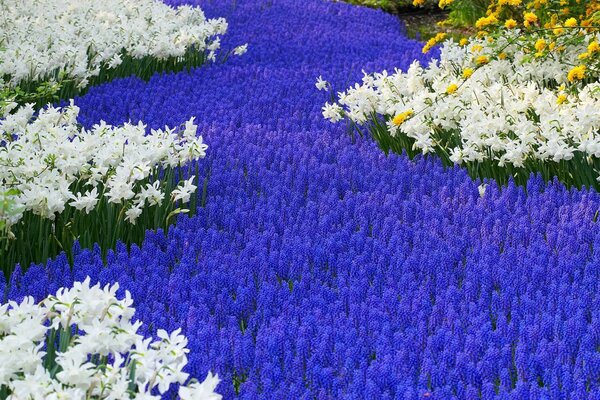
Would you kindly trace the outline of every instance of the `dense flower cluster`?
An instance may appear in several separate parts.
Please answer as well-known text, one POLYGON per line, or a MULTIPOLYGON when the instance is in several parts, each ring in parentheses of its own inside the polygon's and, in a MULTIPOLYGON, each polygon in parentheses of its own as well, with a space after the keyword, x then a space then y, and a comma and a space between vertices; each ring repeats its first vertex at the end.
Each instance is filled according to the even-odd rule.
POLYGON ((77 121, 79 110, 71 101, 71 105, 60 108, 49 107, 36 114, 30 104, 5 115, 0 121, 0 243, 0 268, 10 272, 17 262, 26 267, 32 262, 40 262, 71 248, 76 238, 84 247, 99 243, 107 250, 119 240, 129 243, 141 242, 145 230, 169 226, 175 214, 188 212, 196 203, 194 194, 199 180, 194 171, 198 160, 204 157, 207 148, 197 130, 193 116, 181 128, 148 130, 143 123, 112 126, 102 121, 88 129, 81 128, 77 121), (183 168, 186 172, 184 177, 180 172, 183 168))
POLYGON ((338 104, 327 104, 323 109, 324 116, 334 122, 346 117, 360 125, 384 117, 386 122, 385 126, 375 123, 370 129, 384 131, 373 134, 407 137, 406 151, 438 152, 448 163, 466 163, 474 169, 492 171, 488 176, 499 178, 506 173, 505 166, 524 169, 527 177, 530 171, 543 171, 547 162, 555 163, 549 167, 548 178, 557 175, 566 183, 580 185, 595 185, 599 173, 600 139, 598 135, 600 128, 600 110, 599 83, 590 83, 569 91, 567 85, 584 77, 576 71, 565 75, 565 68, 576 61, 580 53, 586 50, 587 43, 600 41, 600 35, 591 36, 579 45, 574 44, 561 50, 560 57, 531 57, 536 50, 543 52, 548 44, 539 39, 531 50, 523 47, 520 30, 512 30, 492 41, 485 39, 473 39, 464 46, 447 40, 442 47, 440 59, 432 61, 426 68, 415 62, 405 73, 398 70, 391 74, 384 72, 364 76, 362 84, 338 94, 338 104), (572 161, 571 165, 555 165, 563 161, 572 161))
POLYGON ((118 0, 72 0, 66 1, 10 0, 0 3, 0 45, 0 77, 5 79, 4 85, 16 86, 25 81, 39 81, 73 79, 80 86, 86 86, 89 79, 99 74, 101 68, 114 69, 122 63, 123 57, 128 56, 135 59, 149 56, 158 59, 181 57, 190 49, 201 53, 206 51, 209 59, 214 59, 216 50, 220 47, 220 36, 228 29, 225 19, 206 19, 202 10, 196 7, 184 6, 173 8, 157 0, 122 1, 118 0))
MULTIPOLYGON (((493 181, 482 187, 457 168, 446 170, 437 160, 421 157, 414 162, 398 155, 385 156, 368 140, 351 141, 344 128, 324 121, 320 114, 322 94, 314 87, 314 79, 321 74, 334 89, 360 78, 362 68, 372 71, 409 66, 414 58, 426 63, 419 43, 401 38, 397 20, 374 11, 320 0, 240 1, 228 17, 232 31, 223 41, 251 37, 249 54, 217 68, 199 69, 188 75, 154 76, 148 84, 132 78, 97 87, 79 100, 80 120, 88 127, 103 119, 112 124, 143 119, 150 127, 172 126, 194 114, 212 148, 200 166, 199 175, 209 174, 206 204, 194 218, 181 217, 168 234, 150 233, 143 244, 110 252, 105 267, 100 249, 76 251, 72 270, 65 256, 14 274, 0 292, 17 301, 27 294, 39 299, 88 276, 103 283, 119 282, 136 302, 136 318, 144 321, 140 334, 181 327, 189 342, 189 371, 192 376, 205 376, 209 370, 220 375, 218 390, 226 399, 318 398, 323 399, 497 399, 592 398, 599 396, 599 266, 598 193, 565 189, 562 185, 531 179, 526 190, 511 184, 500 191, 493 181)), ((206 14, 224 15, 231 5, 211 1, 206 14)))
MULTIPOLYGON (((0 122, 0 136, 5 144, 0 149, 0 193, 14 192, 16 213, 5 214, 8 227, 19 222, 26 211, 52 220, 69 205, 82 212, 88 213, 94 209, 103 196, 110 203, 129 205, 124 215, 127 221, 134 223, 146 205, 162 204, 165 195, 159 178, 147 183, 148 178, 157 174, 159 168, 176 167, 204 157, 207 147, 199 136, 192 117, 182 130, 170 129, 154 130, 148 135, 143 124, 132 125, 127 123, 119 127, 114 127, 101 122, 88 130, 80 128, 77 123, 79 108, 72 104, 62 109, 50 107, 35 116, 31 105, 19 109, 13 114, 7 114, 0 122)), ((196 188, 191 177, 173 192, 170 200, 187 202, 196 188)))
MULTIPOLYGON (((128 398, 161 399, 153 390, 163 395, 173 384, 186 384, 189 374, 182 372, 187 363, 187 339, 177 330, 170 334, 163 330, 157 331, 158 340, 153 341, 137 333, 142 322, 131 320, 135 312, 129 291, 122 300, 115 295, 120 285, 92 286, 88 277, 84 282, 76 282, 71 289, 62 288, 37 304, 31 296, 18 303, 13 301, 0 305, 0 397, 14 400, 62 398, 81 399, 123 399, 128 398)), ((181 399, 198 400, 218 400, 222 397, 214 392, 219 377, 209 374, 203 383, 193 382, 179 388, 181 399)))
POLYGON ((480 18, 475 22, 475 26, 479 31, 477 36, 485 36, 490 39, 499 34, 504 35, 506 30, 511 30, 517 27, 523 28, 524 32, 521 37, 522 44, 535 58, 552 58, 562 60, 568 73, 568 79, 571 83, 585 79, 596 80, 600 77, 598 69, 600 65, 600 47, 598 43, 598 35, 600 31, 600 5, 599 1, 541 0, 525 2, 521 0, 492 0, 489 5, 486 16, 480 18), (580 48, 584 47, 577 55, 576 59, 565 59, 563 52, 571 47, 580 48))

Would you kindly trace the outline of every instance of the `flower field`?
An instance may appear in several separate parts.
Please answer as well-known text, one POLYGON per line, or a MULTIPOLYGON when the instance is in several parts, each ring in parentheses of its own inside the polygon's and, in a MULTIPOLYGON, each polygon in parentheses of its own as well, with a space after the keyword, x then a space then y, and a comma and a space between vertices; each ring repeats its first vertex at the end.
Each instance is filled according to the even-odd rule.
MULTIPOLYGON (((115 249, 74 245, 72 252, 32 266, 20 265, 0 280, 0 293, 11 306, 0 306, 0 398, 28 398, 24 388, 23 397, 7 394, 7 381, 22 382, 24 376, 75 382, 77 367, 53 373, 34 372, 42 350, 49 351, 80 331, 72 349, 85 347, 84 358, 57 356, 60 366, 77 359, 113 392, 128 377, 105 350, 88 345, 95 326, 120 326, 125 332, 118 352, 133 354, 145 368, 141 351, 144 336, 156 354, 155 368, 169 358, 165 347, 173 345, 173 376, 157 378, 150 366, 142 371, 129 392, 149 387, 145 398, 255 399, 600 399, 600 195, 593 189, 578 189, 533 173, 521 182, 471 179, 468 169, 447 165, 434 154, 386 155, 370 137, 357 135, 352 124, 332 123, 323 118, 322 105, 362 80, 365 73, 408 69, 416 61, 424 65, 441 54, 437 46, 424 55, 422 43, 407 39, 398 20, 382 12, 338 2, 281 0, 214 1, 167 2, 200 6, 208 18, 224 17, 229 27, 219 44, 227 50, 248 42, 247 54, 183 72, 155 74, 146 81, 138 77, 121 78, 94 87, 73 101, 79 109, 77 120, 88 134, 103 120, 115 135, 141 122, 157 135, 175 126, 196 134, 208 145, 184 160, 184 153, 153 159, 152 165, 172 156, 177 177, 163 196, 193 205, 195 212, 172 215, 175 225, 156 224, 137 244, 118 243, 115 249), (41 329, 29 342, 19 344, 11 322, 23 315, 15 311, 28 295, 42 304, 37 309, 29 299, 21 307, 37 314, 32 324, 39 328, 44 313, 51 310, 60 339, 41 329), (31 350, 37 357, 20 371, 9 370, 16 357, 10 346, 31 350), (77 307, 73 292, 94 306, 93 296, 108 302, 68 314, 77 307), (332 90, 331 98, 314 86, 319 75, 328 81, 319 85, 332 90), (124 315, 101 313, 116 304, 124 315), (194 174, 179 163, 192 159, 194 174), (193 175, 197 192, 184 184, 193 175), (189 383, 185 374, 202 381, 189 383)), ((142 175, 136 192, 119 199, 124 214, 136 199, 151 203, 153 175, 142 175)), ((83 399, 81 388, 101 399, 104 394, 81 382, 59 388, 83 399)), ((73 171, 71 183, 92 179, 87 171, 73 171)), ((68 207, 86 209, 81 196, 68 207)), ((131 372, 132 361, 121 362, 131 372)))

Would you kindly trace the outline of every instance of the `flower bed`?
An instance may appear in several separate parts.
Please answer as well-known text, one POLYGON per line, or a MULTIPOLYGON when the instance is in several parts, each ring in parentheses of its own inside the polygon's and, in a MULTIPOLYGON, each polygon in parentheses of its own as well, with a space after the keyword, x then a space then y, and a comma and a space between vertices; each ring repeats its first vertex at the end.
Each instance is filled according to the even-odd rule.
MULTIPOLYGON (((527 191, 512 184, 501 190, 491 181, 485 190, 458 167, 446 171, 438 160, 419 156, 414 162, 397 155, 384 156, 368 139, 352 142, 342 126, 332 125, 320 117, 319 93, 311 82, 321 73, 336 88, 359 78, 362 67, 375 71, 396 66, 408 68, 414 58, 426 63, 420 44, 398 36, 397 22, 376 12, 313 0, 301 6, 293 0, 277 0, 269 8, 261 1, 240 3, 229 18, 232 28, 230 41, 253 37, 248 55, 225 65, 188 74, 155 77, 147 84, 131 78, 98 87, 79 100, 81 122, 88 127, 102 119, 112 124, 141 119, 154 128, 175 124, 194 114, 211 149, 199 167, 201 177, 210 172, 205 205, 193 219, 182 216, 168 234, 150 232, 142 245, 109 251, 105 267, 100 249, 76 250, 72 270, 65 256, 12 275, 5 291, 11 300, 30 294, 38 300, 89 275, 93 282, 118 282, 132 294, 145 337, 160 328, 171 332, 179 327, 189 340, 189 374, 202 378, 210 370, 223 380, 216 389, 225 398, 478 398, 521 398, 592 397, 598 393, 596 345, 598 260, 598 193, 565 189, 560 183, 545 184, 538 178, 531 179, 527 191), (265 29, 264 20, 277 21, 265 29)), ((206 12, 221 14, 229 5, 215 2, 206 12)))
MULTIPOLYGON (((600 146, 597 136, 600 129, 600 103, 597 64, 600 52, 600 35, 595 28, 580 27, 574 17, 552 24, 543 29, 535 29, 542 18, 533 13, 525 13, 523 29, 516 29, 518 22, 508 18, 504 28, 495 34, 455 43, 451 40, 443 43, 441 58, 424 67, 416 63, 405 71, 385 72, 365 76, 361 84, 338 94, 336 101, 325 104, 323 115, 334 122, 347 118, 354 124, 363 125, 386 151, 406 152, 411 157, 419 153, 437 153, 446 165, 459 164, 465 165, 473 177, 496 179, 499 183, 513 179, 525 185, 531 173, 539 173, 547 180, 557 178, 569 186, 600 188, 600 146)), ((494 13, 477 25, 482 28, 499 22, 494 13)), ((424 53, 445 36, 440 35, 425 46, 424 53)))
MULTIPOLYGON (((33 1, 3 3, 0 36, 0 259, 0 268, 8 274, 17 262, 26 267, 32 262, 41 262, 66 250, 68 255, 75 240, 87 248, 98 242, 105 252, 120 240, 128 244, 141 242, 146 229, 167 228, 177 214, 196 211, 194 163, 203 156, 207 146, 197 136, 193 117, 180 129, 169 129, 147 132, 142 122, 115 127, 107 125, 102 121, 89 130, 82 130, 77 120, 78 108, 72 103, 61 110, 45 103, 84 92, 91 85, 106 82, 116 77, 134 75, 147 80, 156 72, 188 70, 208 60, 214 61, 227 25, 223 18, 206 19, 201 8, 185 5, 175 8, 155 0, 138 2, 98 1, 41 2, 33 1), (35 114, 34 109, 47 107, 35 114)), ((246 43, 225 54, 223 58, 246 53, 246 43)))
POLYGON ((174 9, 157 0, 131 1, 105 0, 67 1, 9 0, 1 4, 0 60, 0 99, 15 97, 19 103, 33 102, 40 106, 57 99, 69 99, 89 86, 105 82, 118 77, 134 75, 147 80, 156 71, 176 71, 200 65, 207 60, 215 60, 220 44, 220 37, 227 29, 227 23, 223 18, 206 19, 202 10, 197 7, 182 6, 174 9))
POLYGON ((105 286, 102 290, 99 285, 91 286, 88 278, 83 282, 77 282, 72 289, 61 288, 55 295, 49 296, 38 304, 29 296, 19 303, 12 301, 0 307, 0 360, 2 367, 0 378, 0 398, 23 399, 35 398, 118 399, 132 398, 159 399, 174 385, 179 385, 179 395, 182 400, 218 400, 222 397, 213 391, 220 380, 210 372, 203 383, 191 379, 184 387, 189 375, 183 371, 187 362, 187 339, 177 330, 170 334, 162 330, 157 332, 158 340, 152 342, 137 333, 142 322, 131 320, 135 312, 129 292, 121 300, 115 295, 120 285, 105 286))
POLYGON ((176 214, 196 209, 196 198, 191 196, 196 189, 193 163, 204 157, 207 146, 203 143, 193 119, 189 120, 181 130, 171 129, 146 131, 144 124, 114 127, 101 122, 88 131, 77 126, 78 108, 72 104, 64 109, 49 108, 41 111, 34 118, 32 106, 22 107, 0 121, 0 136, 6 142, 0 149, 0 193, 3 205, 0 209, 0 266, 6 274, 18 263, 26 267, 32 262, 41 262, 65 250, 69 253, 75 239, 86 248, 98 243, 105 249, 113 248, 118 240, 128 243, 141 243, 146 229, 161 227, 165 230, 176 214))
POLYGON ((474 181, 461 168, 444 168, 438 158, 418 155, 414 161, 395 154, 385 155, 369 139, 349 136, 342 125, 332 125, 321 117, 322 94, 314 88, 314 79, 321 74, 335 90, 360 79, 363 67, 367 73, 397 67, 406 70, 415 59, 425 66, 430 55, 421 54, 422 44, 399 36, 400 27, 394 17, 345 4, 309 0, 300 5, 296 0, 230 2, 207 2, 206 15, 227 15, 232 29, 222 46, 249 38, 249 54, 220 67, 152 77, 148 83, 129 78, 94 88, 78 101, 80 122, 88 129, 101 120, 117 127, 125 121, 143 120, 151 129, 177 125, 194 114, 210 150, 199 166, 199 176, 208 176, 205 204, 192 219, 182 215, 168 232, 149 232, 140 246, 119 245, 103 259, 101 248, 75 249, 72 267, 66 255, 12 274, 0 292, 17 301, 31 294, 37 301, 88 276, 104 284, 119 282, 135 302, 140 335, 151 337, 160 329, 170 332, 180 327, 188 339, 189 361, 185 373, 203 378, 210 370, 222 379, 216 389, 226 399, 299 398, 503 399, 590 398, 600 396, 598 352, 599 196, 595 191, 568 189, 558 182, 544 183, 540 177, 529 179, 527 188, 474 181))

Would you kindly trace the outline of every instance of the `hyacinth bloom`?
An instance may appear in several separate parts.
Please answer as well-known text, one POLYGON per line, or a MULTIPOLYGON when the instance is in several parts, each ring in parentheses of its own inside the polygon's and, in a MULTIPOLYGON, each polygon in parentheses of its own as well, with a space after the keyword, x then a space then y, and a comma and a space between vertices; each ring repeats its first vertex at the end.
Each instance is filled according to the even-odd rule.
POLYGON ((183 216, 169 233, 148 233, 143 245, 111 251, 104 266, 100 249, 76 250, 72 270, 64 256, 11 276, 0 292, 17 301, 27 294, 39 299, 88 276, 103 284, 117 282, 132 294, 142 335, 182 328, 190 350, 187 374, 203 378, 210 370, 222 379, 216 390, 226 399, 478 399, 592 398, 599 396, 600 294, 600 232, 597 224, 600 196, 595 192, 568 190, 557 182, 546 184, 533 177, 525 189, 511 184, 501 189, 492 181, 483 187, 458 168, 445 169, 434 158, 385 155, 368 139, 351 140, 344 127, 330 124, 321 117, 323 94, 314 85, 318 75, 337 91, 369 72, 398 67, 406 70, 414 59, 427 62, 420 43, 401 37, 397 20, 382 13, 335 2, 282 0, 248 0, 233 6, 227 2, 199 1, 209 15, 227 15, 231 32, 222 45, 249 41, 248 54, 225 64, 182 74, 155 76, 147 84, 133 77, 95 88, 78 100, 81 121, 88 127, 102 119, 111 124, 142 120, 151 127, 173 126, 194 116, 211 150, 200 165, 200 176, 211 174, 205 188, 206 204, 193 219, 183 216))

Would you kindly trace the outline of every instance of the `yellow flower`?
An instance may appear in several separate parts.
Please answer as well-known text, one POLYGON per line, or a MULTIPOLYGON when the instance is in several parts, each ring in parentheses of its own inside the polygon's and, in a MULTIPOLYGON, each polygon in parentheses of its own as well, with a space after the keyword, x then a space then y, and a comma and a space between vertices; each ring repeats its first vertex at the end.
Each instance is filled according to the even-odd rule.
POLYGON ((451 83, 446 89, 446 93, 450 95, 456 93, 457 89, 458 91, 458 87, 455 83, 451 83))
POLYGON ((564 29, 560 27, 556 27, 558 28, 554 28, 553 31, 554 35, 562 35, 560 34, 564 33, 564 29))
POLYGON ((589 53, 587 52, 583 52, 585 53, 582 53, 578 55, 578 59, 581 60, 585 59, 589 57, 589 53))
POLYGON ((478 56, 475 61, 479 65, 487 64, 489 61, 489 60, 488 56, 484 55, 480 55, 482 56, 478 56))
POLYGON ((574 82, 576 80, 581 80, 583 79, 585 75, 586 67, 585 65, 580 65, 571 69, 568 73, 568 79, 570 82, 574 82))
POLYGON ((462 73, 463 78, 467 79, 472 76, 473 72, 473 69, 471 68, 465 68, 462 73))
POLYGON ((548 47, 548 48, 550 51, 554 50, 554 49, 556 45, 556 43, 555 42, 551 42, 548 47))
POLYGON ((502 52, 498 54, 498 58, 501 60, 502 60, 506 59, 507 55, 506 57, 506 53, 502 52))
POLYGON ((453 3, 453 0, 440 0, 438 4, 439 8, 444 8, 444 7, 453 3))
POLYGON ((594 53, 600 51, 600 46, 597 41, 593 40, 595 41, 590 42, 587 48, 589 53, 594 53))
POLYGON ((414 110, 410 109, 408 110, 403 112, 397 115, 393 118, 392 123, 397 126, 399 126, 403 124, 408 118, 413 115, 413 111, 414 110))
POLYGON ((560 104, 558 105, 565 103, 567 100, 567 95, 564 94, 560 94, 557 98, 557 104, 560 104))
POLYGON ((513 29, 517 26, 517 22, 513 19, 508 19, 505 23, 504 25, 506 29, 513 29))
POLYGON ((537 51, 539 52, 543 51, 546 47, 547 43, 545 40, 540 38, 540 39, 537 40, 534 46, 537 51))
POLYGON ((524 14, 524 24, 527 28, 528 27, 533 24, 537 23, 538 19, 537 15, 533 13, 529 12, 524 14))
POLYGON ((423 6, 424 4, 424 0, 413 0, 413 6, 417 7, 418 6, 423 6))
POLYGON ((471 47, 471 51, 474 53, 476 53, 480 52, 483 48, 483 46, 478 44, 476 44, 471 47))
POLYGON ((466 38, 462 38, 461 40, 460 38, 459 45, 462 46, 466 46, 464 45, 468 44, 468 39, 466 38))
POLYGON ((443 32, 439 32, 441 33, 436 34, 435 38, 436 42, 439 42, 443 40, 447 37, 447 33, 443 32))
POLYGON ((577 20, 574 18, 570 18, 566 20, 564 24, 567 27, 573 27, 577 26, 577 20))
POLYGON ((475 24, 476 28, 480 29, 484 27, 495 23, 499 21, 497 19, 494 14, 490 14, 490 15, 486 17, 482 17, 477 20, 475 24))
POLYGON ((427 53, 436 43, 434 38, 430 38, 426 43, 423 48, 422 51, 423 54, 427 53))

